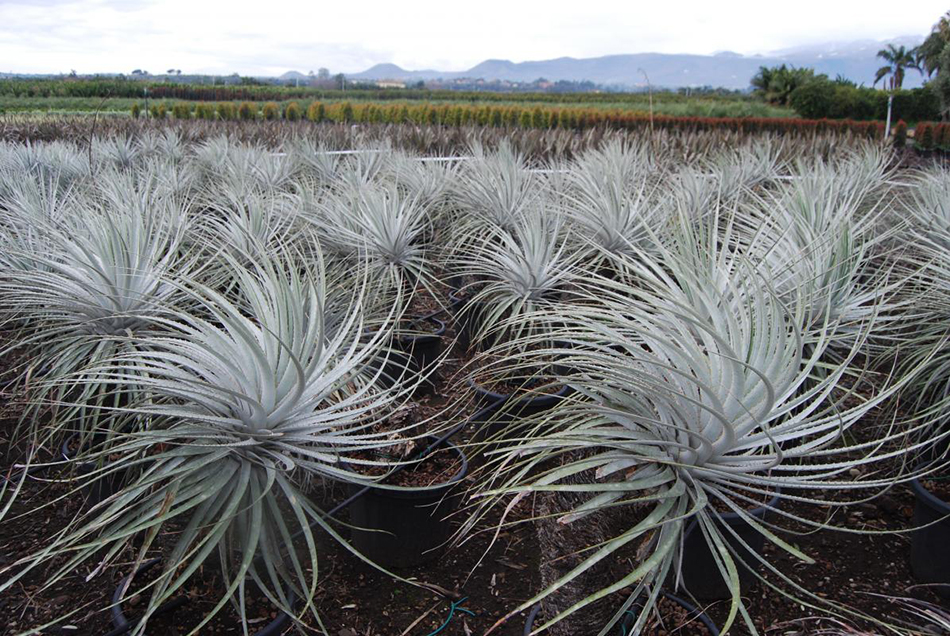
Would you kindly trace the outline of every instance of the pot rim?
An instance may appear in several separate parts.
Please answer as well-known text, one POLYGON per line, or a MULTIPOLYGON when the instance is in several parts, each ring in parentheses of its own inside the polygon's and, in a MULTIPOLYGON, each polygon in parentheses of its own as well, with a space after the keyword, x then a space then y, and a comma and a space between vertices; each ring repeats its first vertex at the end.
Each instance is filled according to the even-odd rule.
POLYGON ((436 327, 435 331, 427 333, 421 333, 414 335, 399 335, 400 342, 417 342, 432 339, 437 339, 444 335, 446 328, 445 322, 434 316, 424 316, 406 321, 409 323, 434 323, 436 327))
MULTIPOLYGON (((414 499, 427 497, 436 494, 440 497, 450 488, 461 481, 469 473, 468 457, 462 448, 452 443, 447 439, 442 441, 437 447, 433 447, 434 443, 439 441, 438 437, 430 435, 422 438, 429 441, 429 446, 425 450, 426 456, 432 451, 444 448, 457 454, 460 460, 460 465, 457 473, 444 482, 430 486, 412 488, 406 487, 389 487, 377 484, 358 484, 354 482, 349 483, 351 487, 362 488, 367 487, 374 496, 382 496, 391 498, 414 499)), ((426 457, 424 455, 419 461, 425 461, 426 457)), ((348 465, 345 461, 341 461, 342 465, 348 465)))
POLYGON ((910 481, 912 489, 918 501, 924 503, 933 509, 940 512, 944 515, 950 514, 950 503, 941 499, 926 489, 918 478, 914 477, 910 481))
MULTIPOLYGON (((776 487, 774 496, 767 502, 755 508, 745 511, 748 515, 761 520, 768 511, 776 509, 781 499, 781 488, 776 487)), ((745 522, 745 520, 739 513, 733 512, 720 512, 712 509, 713 518, 728 524, 732 522, 745 522)), ((683 534, 684 541, 695 529, 698 525, 698 521, 695 517, 691 517, 686 529, 683 534)))
POLYGON ((570 388, 568 384, 562 383, 560 389, 554 393, 539 393, 534 395, 530 394, 515 398, 515 394, 498 393, 485 388, 479 384, 472 378, 469 378, 465 381, 477 394, 489 398, 494 404, 509 403, 518 405, 522 405, 530 403, 539 406, 552 405, 558 402, 569 394, 570 388))

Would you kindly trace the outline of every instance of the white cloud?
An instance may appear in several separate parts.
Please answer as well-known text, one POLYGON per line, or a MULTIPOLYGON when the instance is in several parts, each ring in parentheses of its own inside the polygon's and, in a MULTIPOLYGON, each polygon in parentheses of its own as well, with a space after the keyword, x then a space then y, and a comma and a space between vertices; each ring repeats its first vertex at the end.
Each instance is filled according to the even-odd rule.
POLYGON ((154 73, 177 67, 186 72, 277 74, 289 69, 305 71, 325 66, 333 71, 356 72, 378 62, 393 62, 407 68, 465 69, 487 58, 538 60, 564 56, 583 57, 636 52, 699 53, 727 50, 748 54, 831 40, 878 39, 910 34, 924 35, 947 8, 935 0, 918 0, 895 11, 892 4, 803 0, 792 5, 769 5, 758 0, 736 0, 718 3, 694 0, 671 3, 644 3, 612 0, 563 6, 554 2, 503 1, 398 3, 363 0, 357 2, 180 0, 17 0, 0 2, 0 71, 31 72, 127 72, 139 67, 154 73))

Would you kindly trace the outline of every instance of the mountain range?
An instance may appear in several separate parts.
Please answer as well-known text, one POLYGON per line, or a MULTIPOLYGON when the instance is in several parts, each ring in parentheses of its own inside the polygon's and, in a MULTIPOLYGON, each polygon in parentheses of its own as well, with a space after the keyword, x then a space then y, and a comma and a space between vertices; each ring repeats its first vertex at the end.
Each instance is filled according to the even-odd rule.
MULTIPOLYGON (((781 50, 764 55, 748 56, 726 51, 708 55, 645 53, 613 55, 580 59, 567 57, 538 61, 513 62, 508 60, 489 59, 465 71, 407 70, 393 64, 378 64, 360 73, 346 74, 350 80, 397 80, 401 81, 474 79, 522 82, 531 82, 540 78, 548 80, 590 81, 602 85, 624 87, 646 87, 645 72, 652 86, 668 88, 709 86, 733 89, 746 89, 759 67, 786 64, 798 67, 809 67, 834 79, 840 75, 859 84, 872 85, 875 73, 884 63, 876 54, 888 44, 911 47, 918 45, 923 40, 918 36, 907 36, 884 41, 864 40, 811 45, 781 50)), ((906 73, 904 86, 908 88, 921 85, 923 77, 913 69, 906 73)))

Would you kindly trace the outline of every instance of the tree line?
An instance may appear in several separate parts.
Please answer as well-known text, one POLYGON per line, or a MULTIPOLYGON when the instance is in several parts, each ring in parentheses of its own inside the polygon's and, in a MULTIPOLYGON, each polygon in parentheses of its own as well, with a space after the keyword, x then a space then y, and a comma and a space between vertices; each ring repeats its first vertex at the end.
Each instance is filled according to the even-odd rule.
POLYGON ((807 118, 847 118, 857 120, 885 119, 887 112, 888 97, 892 97, 895 116, 910 122, 944 119, 950 111, 950 11, 934 25, 931 32, 920 46, 911 48, 890 44, 876 54, 885 63, 877 70, 872 87, 858 86, 855 82, 839 76, 833 80, 808 68, 796 68, 785 65, 761 68, 751 81, 754 93, 770 104, 791 107, 801 116, 807 118), (919 72, 925 79, 925 86, 906 91, 903 84, 908 72, 919 72), (883 90, 876 89, 881 82, 883 90))

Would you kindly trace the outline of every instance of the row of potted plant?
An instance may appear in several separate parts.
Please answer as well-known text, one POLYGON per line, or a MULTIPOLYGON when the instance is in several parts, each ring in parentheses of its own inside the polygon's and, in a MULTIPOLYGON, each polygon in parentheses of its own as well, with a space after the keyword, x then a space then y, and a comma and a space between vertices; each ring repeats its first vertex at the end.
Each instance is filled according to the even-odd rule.
MULTIPOLYGON (((535 165, 507 143, 490 150, 476 144, 462 161, 426 161, 374 146, 343 155, 301 139, 279 154, 220 138, 191 146, 170 133, 147 147, 129 138, 95 142, 91 159, 76 148, 4 148, 0 160, 1 292, 14 346, 28 351, 27 363, 10 371, 24 408, 20 434, 31 439, 34 454, 19 462, 34 467, 47 449, 65 446, 77 490, 111 483, 78 524, 4 569, 4 590, 60 555, 69 555, 46 579, 50 586, 86 561, 104 565, 127 553, 142 565, 163 528, 177 528, 134 633, 140 633, 214 551, 226 586, 214 611, 243 596, 249 579, 287 616, 321 625, 315 594, 320 568, 319 531, 398 577, 394 546, 413 536, 394 526, 389 539, 357 530, 351 545, 309 494, 314 482, 338 481, 363 494, 351 517, 357 526, 375 528, 393 499, 428 498, 434 503, 473 466, 457 543, 483 528, 489 513, 531 496, 544 498, 564 533, 560 549, 586 556, 508 616, 544 602, 532 630, 556 630, 589 603, 620 590, 631 590, 604 623, 603 634, 627 620, 627 631, 641 631, 665 587, 697 597, 726 596, 731 606, 722 631, 740 623, 755 633, 742 593, 765 570, 769 581, 818 604, 821 600, 765 561, 758 549, 766 540, 806 562, 810 558, 780 537, 781 519, 812 523, 781 509, 775 499, 839 505, 942 470, 939 462, 916 468, 919 459, 940 457, 944 332, 945 172, 923 173, 911 185, 896 180, 882 147, 790 160, 770 141, 684 163, 645 148, 610 142, 571 162, 535 165), (438 325, 453 321, 472 357, 465 377, 487 407, 466 419, 471 437, 445 483, 421 486, 391 480, 416 466, 421 452, 457 429, 459 421, 393 422, 401 406, 435 380, 444 349, 438 325), (619 579, 570 599, 562 592, 610 558, 632 551, 638 565, 619 579), (895 412, 895 426, 876 429, 867 419, 910 392, 923 400, 915 413, 895 412), (590 545, 571 545, 576 529, 620 517, 621 530, 590 545), (884 476, 856 481, 849 471, 873 468, 884 476), (903 473, 892 468, 902 457, 914 463, 903 473)), ((407 551, 418 558, 449 538, 435 529, 407 551)), ((14 498, 30 468, 2 486, 14 498)))

